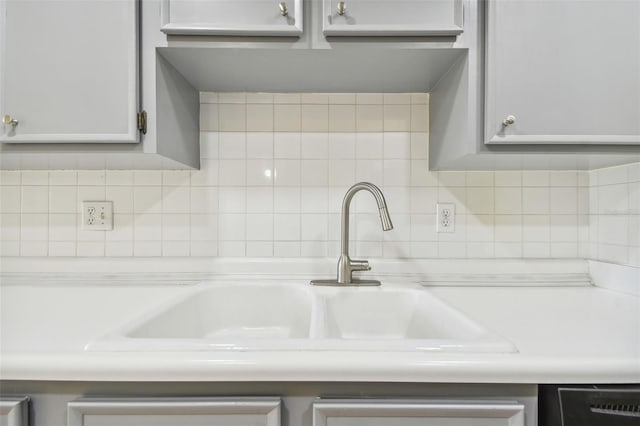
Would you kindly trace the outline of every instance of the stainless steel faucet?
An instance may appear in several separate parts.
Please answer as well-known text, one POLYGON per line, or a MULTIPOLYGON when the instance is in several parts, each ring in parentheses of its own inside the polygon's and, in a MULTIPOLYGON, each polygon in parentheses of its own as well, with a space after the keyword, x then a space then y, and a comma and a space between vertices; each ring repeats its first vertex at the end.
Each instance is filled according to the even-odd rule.
POLYGON ((313 280, 310 284, 317 285, 359 285, 376 286, 382 284, 378 280, 360 280, 351 278, 354 271, 366 271, 371 269, 367 260, 352 260, 349 256, 349 213, 351 200, 356 193, 362 190, 369 191, 374 197, 377 203, 381 220, 383 231, 393 230, 393 226, 388 211, 385 199, 381 191, 376 185, 366 182, 361 182, 352 186, 345 195, 342 205, 341 230, 341 255, 338 262, 337 271, 337 279, 333 280, 313 280))

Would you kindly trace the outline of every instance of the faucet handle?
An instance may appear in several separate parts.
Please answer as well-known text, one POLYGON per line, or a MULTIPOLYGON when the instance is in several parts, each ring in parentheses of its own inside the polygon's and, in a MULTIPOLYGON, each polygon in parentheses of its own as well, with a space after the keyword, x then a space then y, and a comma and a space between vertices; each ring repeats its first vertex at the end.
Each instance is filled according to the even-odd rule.
POLYGON ((350 266, 352 271, 367 271, 371 270, 371 266, 370 266, 368 261, 366 260, 351 260, 350 262, 350 266))

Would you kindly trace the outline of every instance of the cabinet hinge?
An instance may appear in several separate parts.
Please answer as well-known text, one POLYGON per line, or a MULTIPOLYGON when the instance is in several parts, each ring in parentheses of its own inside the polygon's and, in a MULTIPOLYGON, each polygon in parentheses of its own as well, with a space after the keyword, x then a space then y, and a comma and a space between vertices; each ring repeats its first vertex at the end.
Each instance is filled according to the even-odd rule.
POLYGON ((143 110, 137 114, 137 122, 138 130, 142 132, 142 134, 146 135, 147 131, 147 115, 146 111, 143 110))

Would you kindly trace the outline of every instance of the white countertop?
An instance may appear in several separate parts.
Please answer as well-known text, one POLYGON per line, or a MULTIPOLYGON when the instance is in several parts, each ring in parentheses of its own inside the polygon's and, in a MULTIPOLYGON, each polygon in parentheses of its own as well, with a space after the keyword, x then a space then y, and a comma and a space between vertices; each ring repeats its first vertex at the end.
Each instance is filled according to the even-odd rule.
MULTIPOLYGON (((147 310, 178 296, 196 290, 202 275, 173 272, 160 276, 123 274, 107 276, 101 273, 39 273, 27 275, 13 271, 3 277, 0 289, 0 380, 131 381, 336 381, 486 383, 640 383, 640 298, 572 280, 519 281, 510 287, 505 279, 497 279, 498 286, 477 285, 471 278, 469 286, 460 286, 456 279, 423 287, 486 328, 512 342, 518 349, 518 353, 450 353, 321 351, 251 352, 219 351, 138 353, 132 352, 87 352, 83 349, 89 341, 147 310)), ((410 281, 424 282, 424 276, 406 275, 394 278, 388 274, 384 285, 410 281)), ((240 279, 267 280, 283 279, 270 275, 240 279)), ((289 282, 305 286, 308 280, 290 277, 289 282)))

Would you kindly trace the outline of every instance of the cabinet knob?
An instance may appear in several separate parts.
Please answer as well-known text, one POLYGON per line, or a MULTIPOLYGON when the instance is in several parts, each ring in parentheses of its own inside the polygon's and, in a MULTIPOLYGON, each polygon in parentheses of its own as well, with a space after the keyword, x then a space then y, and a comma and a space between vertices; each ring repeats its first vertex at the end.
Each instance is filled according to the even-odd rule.
POLYGON ((18 125, 19 121, 15 119, 8 115, 4 115, 3 118, 3 124, 7 125, 11 125, 14 127, 18 125))
POLYGON ((344 1, 339 1, 337 7, 337 11, 338 15, 342 16, 343 15, 346 13, 346 6, 344 1))
POLYGON ((516 117, 512 115, 509 115, 504 119, 502 123, 504 127, 511 125, 515 123, 516 119, 516 117))
POLYGON ((288 8, 286 2, 280 2, 279 5, 280 12, 282 16, 288 16, 288 8))

